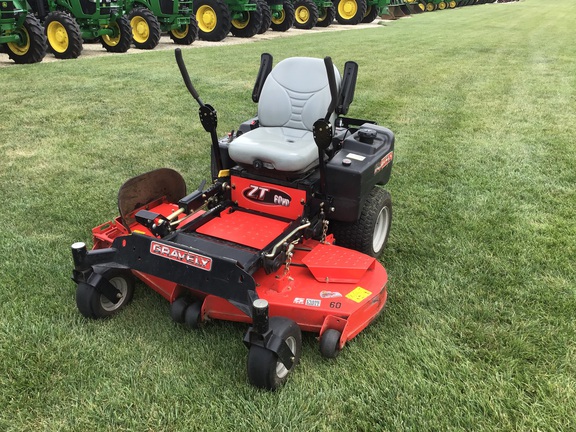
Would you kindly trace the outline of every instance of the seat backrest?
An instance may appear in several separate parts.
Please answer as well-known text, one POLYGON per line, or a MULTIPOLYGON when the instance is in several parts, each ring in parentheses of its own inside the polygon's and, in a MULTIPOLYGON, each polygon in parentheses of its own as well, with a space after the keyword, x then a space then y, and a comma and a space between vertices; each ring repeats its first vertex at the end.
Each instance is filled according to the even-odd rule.
MULTIPOLYGON (((312 131, 314 121, 325 117, 331 101, 331 95, 325 63, 322 59, 302 57, 292 57, 279 62, 268 76, 262 90, 258 106, 258 117, 260 126, 269 127, 282 127, 312 131)), ((338 92, 340 89, 341 77, 335 66, 334 70, 338 92)))

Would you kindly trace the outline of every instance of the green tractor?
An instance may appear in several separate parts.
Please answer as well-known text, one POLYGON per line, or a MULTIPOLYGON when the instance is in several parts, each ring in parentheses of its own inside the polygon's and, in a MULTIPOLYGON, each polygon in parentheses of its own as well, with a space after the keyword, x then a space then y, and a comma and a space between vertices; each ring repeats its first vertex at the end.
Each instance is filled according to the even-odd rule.
POLYGON ((336 11, 336 19, 340 24, 347 25, 357 25, 363 20, 366 15, 368 6, 366 0, 333 0, 336 11))
POLYGON ((158 45, 162 33, 168 33, 173 43, 181 45, 191 45, 197 37, 198 25, 194 16, 192 0, 126 0, 126 12, 132 28, 133 42, 137 49, 153 49, 158 45))
POLYGON ((389 0, 333 0, 335 9, 336 19, 340 24, 347 25, 356 25, 360 23, 370 23, 377 17, 386 12, 389 0))
POLYGON ((421 0, 420 6, 423 11, 429 12, 437 10, 444 10, 448 8, 454 8, 457 6, 457 2, 454 0, 421 0))
POLYGON ((46 40, 41 23, 36 17, 28 13, 26 2, 19 0, 0 0, 0 52, 5 52, 16 64, 23 64, 36 63, 42 61, 46 53, 46 40))
POLYGON ((264 17, 261 29, 259 33, 262 34, 270 28, 274 31, 283 32, 287 31, 295 25, 295 7, 292 0, 260 0, 264 17), (267 17, 269 14, 269 20, 267 17))
POLYGON ((43 21, 49 49, 58 59, 69 59, 76 58, 80 55, 83 48, 83 40, 92 40, 99 39, 103 47, 109 52, 122 53, 128 50, 132 42, 132 32, 129 20, 124 14, 122 5, 116 0, 38 0, 29 4, 35 14, 43 21))
POLYGON ((336 14, 335 7, 331 1, 321 0, 294 0, 295 18, 294 27, 301 29, 310 29, 315 26, 322 27, 327 27, 334 21, 336 14))
POLYGON ((333 0, 336 11, 336 19, 340 24, 347 25, 356 25, 360 23, 370 23, 377 17, 386 12, 389 0, 333 0))
POLYGON ((207 41, 221 41, 231 32, 235 37, 249 38, 257 34, 261 31, 263 18, 262 3, 260 0, 194 0, 194 9, 195 15, 198 25, 198 37, 207 41))

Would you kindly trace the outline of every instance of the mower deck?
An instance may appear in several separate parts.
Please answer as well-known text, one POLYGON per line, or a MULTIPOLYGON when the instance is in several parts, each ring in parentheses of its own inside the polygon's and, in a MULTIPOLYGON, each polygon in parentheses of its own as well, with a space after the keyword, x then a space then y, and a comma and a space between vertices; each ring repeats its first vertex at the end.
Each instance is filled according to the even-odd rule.
MULTIPOLYGON (((130 265, 135 275, 170 302, 174 301, 186 292, 191 292, 195 298, 202 300, 201 321, 215 319, 251 323, 252 319, 247 310, 249 298, 245 291, 229 297, 205 293, 205 288, 178 283, 163 278, 150 270, 162 268, 166 261, 185 267, 197 268, 202 266, 202 259, 210 259, 210 267, 219 259, 228 260, 249 271, 240 276, 253 277, 256 297, 268 300, 271 315, 291 318, 305 331, 322 334, 325 329, 332 328, 342 332, 339 348, 354 337, 376 317, 386 302, 387 273, 382 265, 374 258, 353 250, 333 245, 333 236, 328 236, 325 243, 310 239, 296 243, 290 264, 268 275, 263 267, 250 273, 264 248, 285 234, 291 222, 241 209, 227 208, 196 228, 193 223, 207 214, 201 210, 189 216, 180 218, 182 228, 170 238, 155 240, 149 229, 136 221, 126 229, 118 219, 95 228, 93 232, 95 243, 101 249, 121 245, 116 260, 126 264, 139 260, 127 256, 133 254, 128 244, 135 236, 148 240, 150 254, 144 260, 145 266, 130 265), (210 250, 216 251, 221 256, 210 256, 210 250)), ((178 209, 177 205, 162 201, 146 206, 147 210, 166 216, 178 209)), ((137 247, 137 256, 141 254, 143 248, 137 247)))

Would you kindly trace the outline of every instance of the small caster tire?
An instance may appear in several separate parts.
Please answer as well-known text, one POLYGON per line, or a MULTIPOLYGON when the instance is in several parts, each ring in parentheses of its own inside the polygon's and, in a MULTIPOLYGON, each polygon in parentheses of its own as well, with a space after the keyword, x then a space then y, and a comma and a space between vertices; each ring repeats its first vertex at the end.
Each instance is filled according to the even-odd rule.
POLYGON ((189 302, 185 298, 181 297, 173 302, 170 306, 170 311, 171 317, 175 322, 180 323, 184 323, 184 316, 186 309, 189 305, 189 302))
POLYGON ((336 358, 340 354, 341 350, 339 346, 341 336, 340 332, 334 329, 327 329, 322 335, 320 339, 320 351, 323 357, 328 358, 336 358))
POLYGON ((193 303, 185 310, 184 317, 184 321, 185 325, 191 329, 198 329, 202 321, 201 320, 201 309, 202 303, 197 301, 193 303))

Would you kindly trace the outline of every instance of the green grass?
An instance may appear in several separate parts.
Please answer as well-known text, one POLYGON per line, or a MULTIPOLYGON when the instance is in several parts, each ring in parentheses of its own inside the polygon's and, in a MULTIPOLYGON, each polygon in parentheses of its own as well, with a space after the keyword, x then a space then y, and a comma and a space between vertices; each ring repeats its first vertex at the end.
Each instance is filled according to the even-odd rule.
POLYGON ((381 258, 390 274, 389 300, 385 313, 348 346, 336 361, 323 360, 313 335, 305 336, 302 361, 285 388, 272 394, 249 387, 245 372, 246 350, 241 342, 245 326, 216 321, 193 333, 170 322, 167 302, 140 284, 132 305, 110 321, 84 320, 75 308, 70 243, 90 240, 90 228, 115 217, 117 188, 129 177, 163 166, 176 168, 194 188, 209 172, 209 138, 198 122, 196 103, 187 95, 170 50, 1 68, 0 181, 3 208, 0 229, 0 419, 1 431, 114 431, 255 430, 567 431, 576 429, 576 225, 573 214, 576 203, 576 17, 570 0, 525 2, 476 6, 413 16, 373 29, 313 34, 244 45, 187 49, 183 53, 200 96, 218 109, 221 135, 255 113, 250 96, 261 52, 271 52, 277 60, 294 55, 332 56, 338 67, 351 58, 361 65, 352 116, 376 120, 396 132, 395 163, 389 188, 394 199, 394 219, 389 246, 381 258))

